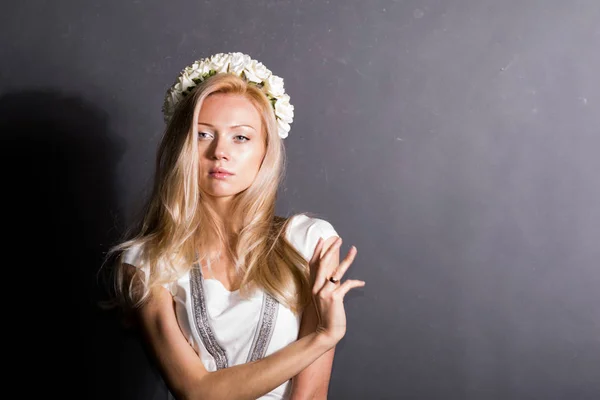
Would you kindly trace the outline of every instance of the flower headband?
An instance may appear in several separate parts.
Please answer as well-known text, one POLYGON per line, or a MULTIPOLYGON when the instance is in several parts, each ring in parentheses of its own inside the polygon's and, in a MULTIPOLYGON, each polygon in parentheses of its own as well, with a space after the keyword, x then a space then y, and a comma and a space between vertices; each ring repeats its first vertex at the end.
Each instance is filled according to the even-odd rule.
POLYGON ((162 109, 164 116, 165 123, 169 122, 178 103, 200 83, 218 73, 230 73, 240 77, 250 83, 254 84, 263 90, 270 102, 274 110, 278 127, 278 134, 282 139, 287 137, 294 117, 294 107, 289 103, 290 97, 284 91, 283 79, 275 75, 261 63, 242 53, 236 52, 234 53, 218 53, 208 58, 204 58, 196 61, 181 72, 176 81, 167 91, 162 109))

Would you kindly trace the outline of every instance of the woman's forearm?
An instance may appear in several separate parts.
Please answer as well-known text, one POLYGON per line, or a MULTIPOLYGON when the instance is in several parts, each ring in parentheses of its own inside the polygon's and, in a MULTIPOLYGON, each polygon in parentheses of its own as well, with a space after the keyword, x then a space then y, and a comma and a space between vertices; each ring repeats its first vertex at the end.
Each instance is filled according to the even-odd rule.
POLYGON ((327 351, 333 347, 329 340, 316 333, 312 333, 303 337, 272 354, 262 359, 249 363, 234 366, 207 374, 202 380, 202 394, 191 398, 197 399, 245 399, 254 400, 276 388, 300 372, 327 351))

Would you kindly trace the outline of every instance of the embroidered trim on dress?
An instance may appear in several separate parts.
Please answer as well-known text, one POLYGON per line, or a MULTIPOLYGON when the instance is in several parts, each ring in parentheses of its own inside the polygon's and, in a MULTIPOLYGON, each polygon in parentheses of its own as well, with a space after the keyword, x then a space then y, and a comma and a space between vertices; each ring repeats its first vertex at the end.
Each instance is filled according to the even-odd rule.
POLYGON ((202 274, 199 265, 196 264, 192 269, 190 283, 192 295, 195 320, 196 326, 200 334, 202 342, 215 361, 217 369, 228 368, 228 362, 225 351, 218 343, 210 326, 206 306, 202 284, 202 274))
POLYGON ((276 299, 269 294, 265 292, 263 296, 263 301, 261 315, 253 343, 249 352, 247 362, 255 361, 264 357, 269 343, 270 343, 274 330, 277 318, 279 304, 276 299))

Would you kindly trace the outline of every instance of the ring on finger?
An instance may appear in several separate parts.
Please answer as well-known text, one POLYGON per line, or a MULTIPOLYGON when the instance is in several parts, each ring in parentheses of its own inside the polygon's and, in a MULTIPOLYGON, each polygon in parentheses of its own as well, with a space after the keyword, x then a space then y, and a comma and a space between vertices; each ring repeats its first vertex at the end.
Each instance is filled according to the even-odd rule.
POLYGON ((332 275, 328 280, 333 283, 336 284, 339 282, 339 279, 335 279, 332 275))

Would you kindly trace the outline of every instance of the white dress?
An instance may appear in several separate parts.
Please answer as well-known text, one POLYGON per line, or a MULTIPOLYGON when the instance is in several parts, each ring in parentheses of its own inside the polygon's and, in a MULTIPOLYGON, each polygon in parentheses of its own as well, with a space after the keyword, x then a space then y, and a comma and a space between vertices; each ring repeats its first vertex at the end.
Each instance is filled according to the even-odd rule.
MULTIPOLYGON (((284 347, 298 338, 301 315, 297 315, 259 288, 247 300, 241 297, 238 291, 228 291, 217 279, 205 279, 202 275, 200 269, 195 268, 174 282, 164 285, 171 293, 175 301, 176 314, 180 328, 187 340, 199 356, 207 370, 211 371, 256 360, 269 355, 284 347)), ((331 224, 325 220, 298 214, 291 219, 286 232, 286 238, 307 260, 311 259, 319 236, 325 239, 338 235, 331 224)), ((291 386, 289 380, 260 398, 261 400, 285 399, 289 397, 291 386)), ((133 247, 124 254, 123 262, 136 266, 141 267, 137 261, 141 249, 133 247)))

